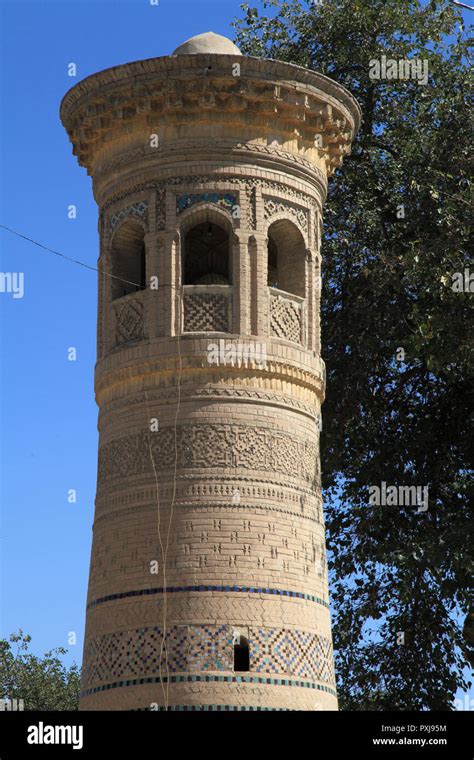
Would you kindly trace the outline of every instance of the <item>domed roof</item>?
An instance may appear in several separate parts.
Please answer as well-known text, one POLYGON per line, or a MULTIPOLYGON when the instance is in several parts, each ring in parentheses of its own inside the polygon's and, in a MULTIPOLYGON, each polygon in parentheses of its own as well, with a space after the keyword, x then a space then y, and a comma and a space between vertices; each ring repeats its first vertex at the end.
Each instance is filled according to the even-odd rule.
POLYGON ((216 34, 213 32, 207 32, 193 37, 188 40, 178 47, 173 53, 173 55, 206 54, 218 54, 237 55, 241 56, 242 54, 238 47, 229 39, 221 35, 216 34))

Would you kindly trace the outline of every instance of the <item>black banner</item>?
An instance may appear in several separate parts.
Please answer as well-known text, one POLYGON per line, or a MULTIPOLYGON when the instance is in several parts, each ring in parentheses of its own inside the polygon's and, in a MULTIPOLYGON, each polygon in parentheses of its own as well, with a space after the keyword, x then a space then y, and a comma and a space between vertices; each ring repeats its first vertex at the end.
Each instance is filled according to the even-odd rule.
POLYGON ((405 713, 389 712, 287 712, 227 712, 29 712, 0 712, 0 760, 16 760, 21 757, 94 757, 101 751, 107 752, 107 756, 134 757, 149 751, 159 754, 172 752, 180 755, 187 751, 224 755, 251 751, 253 758, 258 751, 266 758, 274 751, 279 756, 289 748, 296 752, 304 751, 315 757, 322 757, 322 753, 356 753, 362 757, 407 757, 434 758, 447 757, 457 760, 472 759, 472 714, 468 712, 405 713))

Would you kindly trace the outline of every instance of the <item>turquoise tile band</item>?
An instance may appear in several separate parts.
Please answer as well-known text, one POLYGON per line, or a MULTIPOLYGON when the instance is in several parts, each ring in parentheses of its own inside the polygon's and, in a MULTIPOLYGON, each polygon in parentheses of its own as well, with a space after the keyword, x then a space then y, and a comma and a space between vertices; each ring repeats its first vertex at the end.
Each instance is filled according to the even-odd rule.
MULTIPOLYGON (((300 599, 322 605, 329 610, 329 604, 321 598, 307 593, 282 589, 262 587, 235 585, 202 585, 197 585, 173 587, 166 588, 167 594, 197 592, 250 593, 272 595, 300 599)), ((87 611, 95 607, 104 603, 133 597, 139 597, 163 594, 165 588, 160 587, 148 589, 141 589, 118 593, 102 597, 92 601, 87 606, 87 611)))
POLYGON ((313 682, 294 679, 278 678, 269 678, 253 676, 202 675, 173 675, 168 677, 163 677, 155 676, 138 679, 132 679, 114 682, 89 689, 81 693, 81 697, 86 697, 95 694, 113 689, 140 685, 153 684, 178 683, 193 683, 204 682, 212 683, 216 682, 223 683, 246 683, 264 685, 293 687, 310 689, 323 691, 336 697, 337 695, 335 690, 327 686, 313 682))

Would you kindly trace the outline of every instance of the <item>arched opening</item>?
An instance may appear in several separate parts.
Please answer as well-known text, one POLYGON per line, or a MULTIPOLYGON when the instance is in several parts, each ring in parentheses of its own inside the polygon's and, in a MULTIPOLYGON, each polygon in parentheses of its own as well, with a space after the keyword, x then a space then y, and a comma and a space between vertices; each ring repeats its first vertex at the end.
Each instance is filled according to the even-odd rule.
POLYGON ((113 276, 112 283, 112 301, 146 288, 146 253, 144 237, 145 233, 143 228, 138 224, 132 221, 126 221, 120 227, 113 239, 111 249, 112 271, 113 276))
POLYGON ((278 287, 278 251, 277 246, 275 242, 272 238, 269 238, 268 243, 268 286, 276 288, 278 287))
POLYGON ((305 298, 306 283, 305 254, 306 248, 303 236, 295 225, 290 220, 277 220, 270 227, 268 231, 268 259, 267 282, 268 286, 281 290, 301 298, 305 298))
POLYGON ((184 239, 184 252, 183 285, 227 285, 231 284, 229 248, 230 244, 228 232, 220 226, 212 222, 208 221, 196 225, 187 232, 184 239))
POLYGON ((234 672, 248 672, 250 669, 250 664, 249 643, 245 636, 238 636, 234 644, 234 672))

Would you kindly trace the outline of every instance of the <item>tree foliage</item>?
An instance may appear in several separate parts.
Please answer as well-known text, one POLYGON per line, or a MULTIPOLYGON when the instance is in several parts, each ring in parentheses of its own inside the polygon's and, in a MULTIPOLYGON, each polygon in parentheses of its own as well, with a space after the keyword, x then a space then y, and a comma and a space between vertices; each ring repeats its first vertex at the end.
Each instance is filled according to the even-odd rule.
POLYGON ((17 633, 10 635, 9 639, 0 640, 0 699, 23 700, 25 710, 30 711, 40 710, 47 711, 59 710, 68 711, 78 710, 80 685, 80 671, 77 665, 72 665, 69 669, 61 662, 60 657, 68 652, 65 648, 57 648, 48 652, 41 658, 28 651, 31 638, 21 630, 17 633))
POLYGON ((328 392, 323 414, 322 459, 326 507, 336 661, 341 706, 347 709, 451 709, 456 690, 468 688, 463 670, 472 651, 472 624, 463 626, 469 611, 472 569, 469 541, 470 526, 469 495, 472 491, 469 422, 472 406, 472 293, 452 290, 452 275, 469 267, 470 233, 470 188, 468 160, 471 127, 468 92, 472 84, 466 60, 467 50, 460 12, 446 0, 323 0, 313 3, 271 0, 259 8, 243 4, 243 18, 235 23, 238 44, 244 54, 280 59, 320 71, 346 86, 361 104, 364 119, 350 156, 331 179, 324 220, 322 321, 328 392), (369 506, 368 486, 381 484, 429 486, 429 509, 423 513, 412 507, 369 506), (371 80, 368 61, 384 56, 396 59, 428 59, 429 79, 426 87, 413 80, 371 80))

